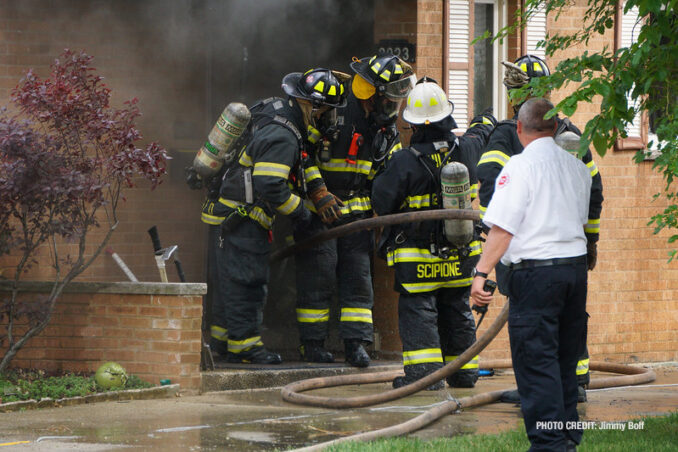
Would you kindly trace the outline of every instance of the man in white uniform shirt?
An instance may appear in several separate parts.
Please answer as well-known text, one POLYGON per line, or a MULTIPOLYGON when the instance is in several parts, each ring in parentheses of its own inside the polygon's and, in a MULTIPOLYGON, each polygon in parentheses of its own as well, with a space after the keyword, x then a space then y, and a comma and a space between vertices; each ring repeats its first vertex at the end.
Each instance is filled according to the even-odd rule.
POLYGON ((513 363, 527 435, 531 443, 531 451, 543 450, 556 451, 575 450, 581 439, 583 430, 567 428, 578 420, 576 367, 578 358, 586 344, 587 325, 586 300, 587 287, 586 240, 583 226, 587 223, 591 183, 591 175, 585 164, 558 146, 553 139, 556 128, 555 118, 544 119, 545 114, 554 107, 548 100, 536 98, 527 101, 520 109, 517 126, 518 136, 525 149, 521 154, 512 157, 498 176, 494 195, 482 220, 491 228, 473 279, 471 297, 476 305, 486 305, 492 301, 492 295, 482 289, 487 276, 499 260, 511 269, 509 279, 509 334, 513 363))

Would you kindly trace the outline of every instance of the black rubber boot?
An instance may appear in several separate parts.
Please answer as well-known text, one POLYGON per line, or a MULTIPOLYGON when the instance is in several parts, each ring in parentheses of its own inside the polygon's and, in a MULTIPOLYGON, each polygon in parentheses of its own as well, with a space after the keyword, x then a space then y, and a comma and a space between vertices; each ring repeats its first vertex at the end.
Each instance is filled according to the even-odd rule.
POLYGON ((210 338, 210 350, 213 352, 225 358, 228 354, 228 349, 227 342, 215 339, 216 338, 210 338))
MULTIPOLYGON (((392 383, 393 388, 395 389, 414 383, 418 379, 408 379, 407 376, 399 376, 394 379, 392 383)), ((445 384, 442 379, 426 388, 427 391, 437 391, 445 388, 445 384)))
POLYGON ((452 375, 446 378, 447 382, 450 387, 459 388, 473 388, 478 378, 478 372, 476 371, 463 369, 456 372, 452 375))
POLYGON ((306 341, 302 341, 302 344, 299 348, 301 359, 306 362, 325 363, 334 363, 334 358, 332 354, 324 348, 322 340, 308 340, 306 341))
POLYGON ((520 398, 519 394, 517 390, 513 390, 511 391, 507 391, 502 394, 500 398, 500 401, 504 403, 511 403, 520 405, 520 398))
POLYGON ((227 362, 232 363, 241 363, 264 364, 278 364, 282 363, 282 357, 277 353, 269 351, 264 347, 260 346, 247 351, 238 353, 227 353, 227 362))
POLYGON ((361 340, 357 339, 347 339, 344 341, 345 349, 345 361, 349 364, 354 367, 363 368, 368 367, 370 363, 370 358, 363 346, 361 340))

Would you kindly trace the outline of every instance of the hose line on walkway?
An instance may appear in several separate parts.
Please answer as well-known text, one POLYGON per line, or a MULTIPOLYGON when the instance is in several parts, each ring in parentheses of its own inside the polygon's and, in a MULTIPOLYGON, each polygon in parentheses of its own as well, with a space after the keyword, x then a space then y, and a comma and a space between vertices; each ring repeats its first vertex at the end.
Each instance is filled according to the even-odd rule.
MULTIPOLYGON (((406 386, 371 395, 345 398, 316 396, 302 393, 309 390, 347 385, 389 382, 403 372, 397 371, 355 374, 308 379, 289 384, 282 388, 282 399, 295 404, 340 409, 364 407, 399 399, 420 391, 455 373, 489 345, 506 323, 508 318, 509 303, 506 302, 501 312, 485 333, 456 359, 438 370, 406 386)), ((396 224, 441 219, 458 219, 479 220, 479 211, 441 209, 421 212, 410 212, 366 219, 357 221, 325 231, 308 239, 272 254, 271 261, 279 260, 324 241, 343 236, 360 230, 388 226, 396 224)), ((297 450, 302 451, 317 451, 341 442, 354 441, 368 441, 380 438, 398 436, 413 432, 426 426, 446 415, 454 413, 460 409, 479 406, 498 401, 505 390, 489 392, 443 403, 406 422, 382 429, 349 436, 297 450)), ((600 362, 590 362, 590 369, 605 372, 616 373, 624 375, 593 379, 589 385, 590 389, 642 384, 654 381, 657 377, 653 370, 626 365, 600 362)), ((490 360, 481 362, 484 368, 511 368, 511 360, 490 360)))

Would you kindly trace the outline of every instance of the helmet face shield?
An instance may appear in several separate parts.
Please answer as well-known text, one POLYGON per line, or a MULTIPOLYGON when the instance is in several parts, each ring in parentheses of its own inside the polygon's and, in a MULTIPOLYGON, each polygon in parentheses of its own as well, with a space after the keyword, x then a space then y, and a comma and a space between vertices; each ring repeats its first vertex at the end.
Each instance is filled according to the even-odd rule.
POLYGON ((412 75, 383 85, 383 95, 389 99, 395 101, 399 100, 406 99, 409 94, 415 83, 414 76, 412 75))

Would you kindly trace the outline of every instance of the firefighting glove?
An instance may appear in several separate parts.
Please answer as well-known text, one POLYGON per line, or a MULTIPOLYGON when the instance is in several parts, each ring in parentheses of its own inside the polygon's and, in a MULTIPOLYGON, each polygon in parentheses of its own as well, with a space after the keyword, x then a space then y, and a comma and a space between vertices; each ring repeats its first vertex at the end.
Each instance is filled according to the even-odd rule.
POLYGON ((492 127, 496 127, 497 121, 493 113, 493 108, 489 107, 479 114, 477 115, 471 120, 470 127, 473 127, 474 125, 481 124, 491 125, 492 127))
POLYGON ((184 169, 185 178, 186 182, 190 189, 203 189, 203 181, 193 166, 189 166, 184 169))
POLYGON ((597 242, 587 242, 587 264, 588 270, 592 270, 595 268, 597 261, 597 242))
POLYGON ((342 214, 340 209, 343 205, 343 202, 337 197, 328 191, 324 184, 308 194, 315 208, 323 223, 330 224, 337 220, 342 214))

